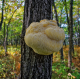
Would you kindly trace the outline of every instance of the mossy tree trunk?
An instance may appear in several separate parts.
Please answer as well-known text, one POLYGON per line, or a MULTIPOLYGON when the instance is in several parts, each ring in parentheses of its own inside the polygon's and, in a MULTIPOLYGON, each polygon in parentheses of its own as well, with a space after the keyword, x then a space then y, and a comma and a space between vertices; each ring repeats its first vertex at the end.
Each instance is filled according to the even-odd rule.
POLYGON ((37 54, 29 47, 25 44, 24 39, 26 29, 30 24, 30 23, 34 22, 38 22, 43 19, 52 19, 52 7, 51 2, 52 4, 51 0, 25 0, 24 13, 23 25, 21 37, 21 78, 24 79, 49 79, 51 78, 52 66, 52 54, 50 55, 44 56, 46 55, 41 55, 37 54))

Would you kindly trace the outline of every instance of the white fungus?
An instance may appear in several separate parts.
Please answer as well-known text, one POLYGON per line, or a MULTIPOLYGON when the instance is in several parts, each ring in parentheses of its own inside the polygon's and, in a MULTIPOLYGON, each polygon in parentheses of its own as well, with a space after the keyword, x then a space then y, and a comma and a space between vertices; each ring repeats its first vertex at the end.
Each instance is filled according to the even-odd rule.
POLYGON ((64 29, 59 28, 57 25, 56 21, 54 20, 49 20, 43 19, 45 20, 41 20, 40 22, 35 22, 31 23, 29 27, 26 29, 26 33, 24 39, 26 44, 33 49, 35 53, 42 55, 49 55, 53 53, 53 52, 57 52, 58 51, 62 48, 64 39, 65 39, 65 34, 63 30, 64 29))

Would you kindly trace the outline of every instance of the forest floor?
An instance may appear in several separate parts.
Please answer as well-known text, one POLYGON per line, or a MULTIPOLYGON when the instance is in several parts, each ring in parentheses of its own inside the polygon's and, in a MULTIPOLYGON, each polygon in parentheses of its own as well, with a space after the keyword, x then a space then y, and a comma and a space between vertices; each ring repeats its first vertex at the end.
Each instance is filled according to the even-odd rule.
MULTIPOLYGON (((52 79, 80 79, 80 47, 76 46, 74 46, 74 54, 72 56, 72 70, 71 70, 67 67, 68 61, 68 56, 69 46, 67 45, 68 46, 63 46, 63 49, 64 59, 65 60, 61 61, 60 56, 60 52, 55 52, 53 53, 53 57, 52 72, 52 79)), ((17 79, 17 78, 20 73, 20 67, 21 63, 20 65, 21 59, 21 53, 20 51, 21 49, 19 45, 17 47, 15 46, 7 46, 8 48, 7 52, 7 56, 5 56, 5 52, 3 46, 0 46, 0 79, 17 79)))

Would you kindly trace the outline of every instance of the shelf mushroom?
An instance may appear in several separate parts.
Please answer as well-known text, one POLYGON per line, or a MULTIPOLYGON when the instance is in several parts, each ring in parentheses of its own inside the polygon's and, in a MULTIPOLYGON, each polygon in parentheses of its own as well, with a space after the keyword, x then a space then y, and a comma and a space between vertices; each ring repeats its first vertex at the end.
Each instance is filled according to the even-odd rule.
POLYGON ((61 30, 60 26, 59 28, 55 20, 51 20, 43 19, 45 20, 41 20, 40 22, 34 22, 30 24, 30 25, 26 30, 26 32, 24 38, 26 44, 33 49, 35 53, 42 55, 49 55, 53 53, 53 52, 57 52, 58 51, 62 48, 64 39, 65 39, 65 34, 63 30, 62 28, 61 30))

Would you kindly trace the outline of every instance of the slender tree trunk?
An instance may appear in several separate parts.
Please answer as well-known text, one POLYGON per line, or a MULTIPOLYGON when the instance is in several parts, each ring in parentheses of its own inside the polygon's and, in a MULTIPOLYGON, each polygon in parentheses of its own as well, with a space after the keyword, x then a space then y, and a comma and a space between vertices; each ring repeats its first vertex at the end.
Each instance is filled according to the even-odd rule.
POLYGON ((6 34, 6 43, 8 46, 8 27, 7 25, 6 34))
MULTIPOLYGON (((80 46, 80 30, 79 19, 79 5, 80 5, 78 2, 78 34, 79 32, 78 41, 78 46, 80 46)), ((77 1, 79 2, 79 0, 77 1)))
POLYGON ((12 38, 12 32, 11 35, 11 45, 13 45, 12 38))
POLYGON ((5 52, 5 56, 7 56, 7 28, 5 32, 5 22, 4 24, 4 46, 5 52), (6 31, 6 35, 5 37, 5 33, 6 31))
MULTIPOLYGON (((61 18, 60 21, 60 25, 61 27, 62 19, 62 8, 61 11, 61 16, 60 14, 61 18)), ((66 38, 64 41, 64 45, 66 46, 66 38)), ((63 3, 63 0, 62 1, 63 3)))
POLYGON ((54 8, 55 16, 58 26, 59 26, 59 24, 57 12, 54 0, 53 0, 53 4, 54 8))
POLYGON ((16 46, 17 48, 18 40, 17 36, 16 35, 15 44, 16 42, 16 46))
POLYGON ((71 70, 72 59, 72 55, 73 43, 73 39, 72 41, 73 35, 73 0, 70 0, 70 26, 69 30, 70 28, 69 32, 70 30, 69 34, 70 32, 69 43, 69 47, 68 60, 68 66, 71 70))
POLYGON ((68 31, 69 31, 68 34, 69 34, 70 31, 69 30, 69 19, 68 14, 67 5, 66 0, 65 0, 65 4, 63 5, 65 5, 65 9, 67 18, 68 27, 68 31))
MULTIPOLYGON (((78 32, 77 29, 76 23, 75 22, 77 21, 73 21, 73 23, 75 27, 75 32, 78 32)), ((76 43, 78 43, 77 38, 76 36, 75 41, 75 45, 79 45, 76 43)))
MULTIPOLYGON (((68 28, 68 34, 70 34, 70 23, 69 25, 70 20, 68 14, 67 5, 66 0, 65 0, 65 4, 63 5, 65 5, 65 9, 67 18, 68 28)), ((74 46, 72 42, 72 49, 74 55, 74 46)))
POLYGON ((64 41, 64 45, 66 46, 66 38, 64 41))
POLYGON ((4 0, 2 0, 2 15, 0 25, 0 29, 1 31, 3 20, 3 15, 4 11, 3 13, 4 4, 4 0))
POLYGON ((49 79, 51 78, 52 68, 52 55, 53 54, 49 55, 44 56, 46 55, 41 55, 37 54, 29 47, 25 44, 24 39, 25 32, 26 28, 29 28, 27 27, 31 24, 29 23, 36 22, 37 22, 43 19, 52 19, 52 9, 51 0, 25 0, 24 14, 23 25, 21 37, 21 78, 24 79, 49 79))
POLYGON ((5 48, 5 21, 4 23, 4 50, 5 48))
MULTIPOLYGON (((57 24, 59 27, 59 24, 57 12, 54 0, 53 1, 54 10, 56 17, 55 15, 56 18, 57 24)), ((60 50, 61 56, 61 60, 63 60, 63 46, 60 50)))

